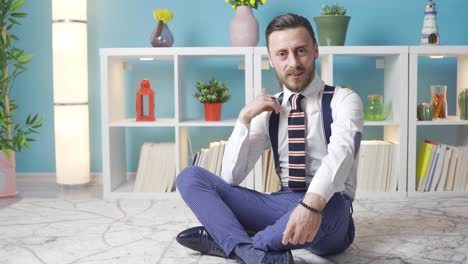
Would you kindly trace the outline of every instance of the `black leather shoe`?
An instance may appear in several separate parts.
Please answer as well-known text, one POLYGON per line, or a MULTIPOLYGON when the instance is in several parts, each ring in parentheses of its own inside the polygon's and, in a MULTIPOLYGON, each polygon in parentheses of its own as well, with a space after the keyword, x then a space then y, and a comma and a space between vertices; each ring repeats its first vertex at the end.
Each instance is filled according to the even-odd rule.
POLYGON ((266 253, 261 262, 261 264, 294 264, 294 260, 290 250, 289 250, 285 252, 276 252, 270 251, 266 252, 266 253))
POLYGON ((204 254, 221 257, 228 258, 228 257, 217 243, 216 243, 203 226, 198 226, 200 227, 195 227, 187 229, 181 232, 177 235, 176 240, 178 243, 195 251, 202 252, 200 253, 204 254))

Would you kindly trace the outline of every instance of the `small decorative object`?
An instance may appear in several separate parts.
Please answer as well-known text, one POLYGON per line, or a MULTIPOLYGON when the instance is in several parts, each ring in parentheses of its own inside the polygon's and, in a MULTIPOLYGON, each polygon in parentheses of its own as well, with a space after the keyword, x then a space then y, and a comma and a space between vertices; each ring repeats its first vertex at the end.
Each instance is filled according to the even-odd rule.
POLYGON ((173 12, 168 9, 158 9, 153 12, 153 17, 158 21, 157 25, 150 38, 151 45, 154 47, 172 47, 174 41, 173 36, 167 24, 173 17, 173 12))
POLYGON ((445 85, 432 85, 430 86, 431 92, 432 104, 434 108, 434 118, 446 118, 447 116, 447 102, 446 98, 447 86, 445 85))
POLYGON ((228 86, 212 77, 208 83, 201 81, 197 81, 196 87, 198 91, 193 95, 202 103, 204 103, 205 121, 218 121, 221 119, 222 103, 228 101, 230 97, 229 90, 228 86))
POLYGON ((226 0, 226 2, 231 4, 232 8, 236 10, 235 15, 232 20, 230 26, 230 32, 231 44, 234 46, 255 46, 258 44, 259 36, 259 25, 257 20, 253 14, 252 9, 253 8, 257 9, 259 5, 263 5, 266 4, 266 0, 226 0))
POLYGON ((154 99, 155 95, 153 90, 152 90, 150 81, 147 79, 143 79, 140 84, 140 88, 136 94, 136 110, 137 114, 136 121, 155 121, 155 115, 154 111, 155 107, 154 99))
POLYGON ((438 33, 437 18, 436 4, 431 0, 429 0, 426 5, 425 8, 424 19, 422 31, 421 36, 421 45, 439 45, 440 38, 438 33))
POLYGON ((460 112, 460 119, 463 120, 468 120, 468 88, 466 88, 461 91, 458 96, 458 104, 460 112))
POLYGON ((347 10, 346 8, 337 4, 322 6, 320 16, 313 17, 315 22, 318 30, 319 42, 321 46, 343 46, 345 42, 348 25, 351 17, 350 16, 346 16, 347 10))
POLYGON ((432 120, 434 115, 434 109, 431 103, 419 103, 417 107, 417 119, 421 121, 423 121, 432 120))
POLYGON ((373 95, 368 95, 367 103, 366 103, 364 111, 364 119, 368 121, 381 121, 386 119, 386 116, 384 108, 383 97, 382 95, 372 94, 373 95))

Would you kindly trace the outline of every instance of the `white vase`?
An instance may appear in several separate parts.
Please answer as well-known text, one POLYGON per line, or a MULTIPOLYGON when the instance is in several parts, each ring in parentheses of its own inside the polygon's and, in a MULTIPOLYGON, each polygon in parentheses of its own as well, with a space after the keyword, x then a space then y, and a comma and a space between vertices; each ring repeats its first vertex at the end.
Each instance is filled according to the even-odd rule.
POLYGON ((255 46, 258 44, 259 36, 259 25, 257 20, 253 14, 251 7, 247 6, 237 6, 235 14, 231 22, 230 28, 230 32, 231 42, 233 46, 255 46))

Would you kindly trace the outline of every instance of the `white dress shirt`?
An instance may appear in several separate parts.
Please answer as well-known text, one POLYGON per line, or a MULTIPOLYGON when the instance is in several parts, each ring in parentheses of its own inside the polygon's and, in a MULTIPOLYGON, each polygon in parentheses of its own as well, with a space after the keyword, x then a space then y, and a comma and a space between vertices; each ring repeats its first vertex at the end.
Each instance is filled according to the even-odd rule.
MULTIPOLYGON (((315 78, 302 93, 306 98, 301 103, 305 112, 306 132, 306 182, 308 186, 307 192, 317 193, 325 198, 327 202, 335 192, 343 192, 353 199, 355 195, 356 183, 357 154, 355 156, 355 135, 363 131, 363 109, 361 99, 355 92, 346 88, 336 87, 331 104, 333 122, 331 126, 331 133, 330 142, 327 149, 323 126, 321 103, 325 84, 315 73, 315 78)), ((252 119, 250 124, 243 124, 238 120, 226 145, 222 165, 221 177, 227 182, 233 185, 238 185, 249 173, 269 143, 269 121, 271 112, 264 112, 252 119)), ((281 170, 281 182, 283 186, 288 186, 288 114, 290 110, 288 99, 293 92, 284 87, 284 93, 280 115, 278 133, 278 151, 281 170)))

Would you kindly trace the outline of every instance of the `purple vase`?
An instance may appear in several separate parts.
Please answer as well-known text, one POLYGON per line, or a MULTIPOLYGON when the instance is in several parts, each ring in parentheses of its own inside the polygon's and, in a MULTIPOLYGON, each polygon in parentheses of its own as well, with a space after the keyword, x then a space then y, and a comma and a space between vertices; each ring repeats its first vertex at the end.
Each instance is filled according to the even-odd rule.
POLYGON ((231 42, 233 46, 255 46, 258 44, 259 36, 259 25, 257 20, 252 12, 252 8, 248 6, 239 6, 236 8, 236 12, 231 22, 230 28, 231 32, 230 31, 231 42))
POLYGON ((163 23, 159 21, 150 38, 151 45, 154 47, 172 47, 174 42, 174 39, 172 34, 167 24, 163 23), (162 24, 162 30, 159 34, 158 29, 159 24, 162 24))

